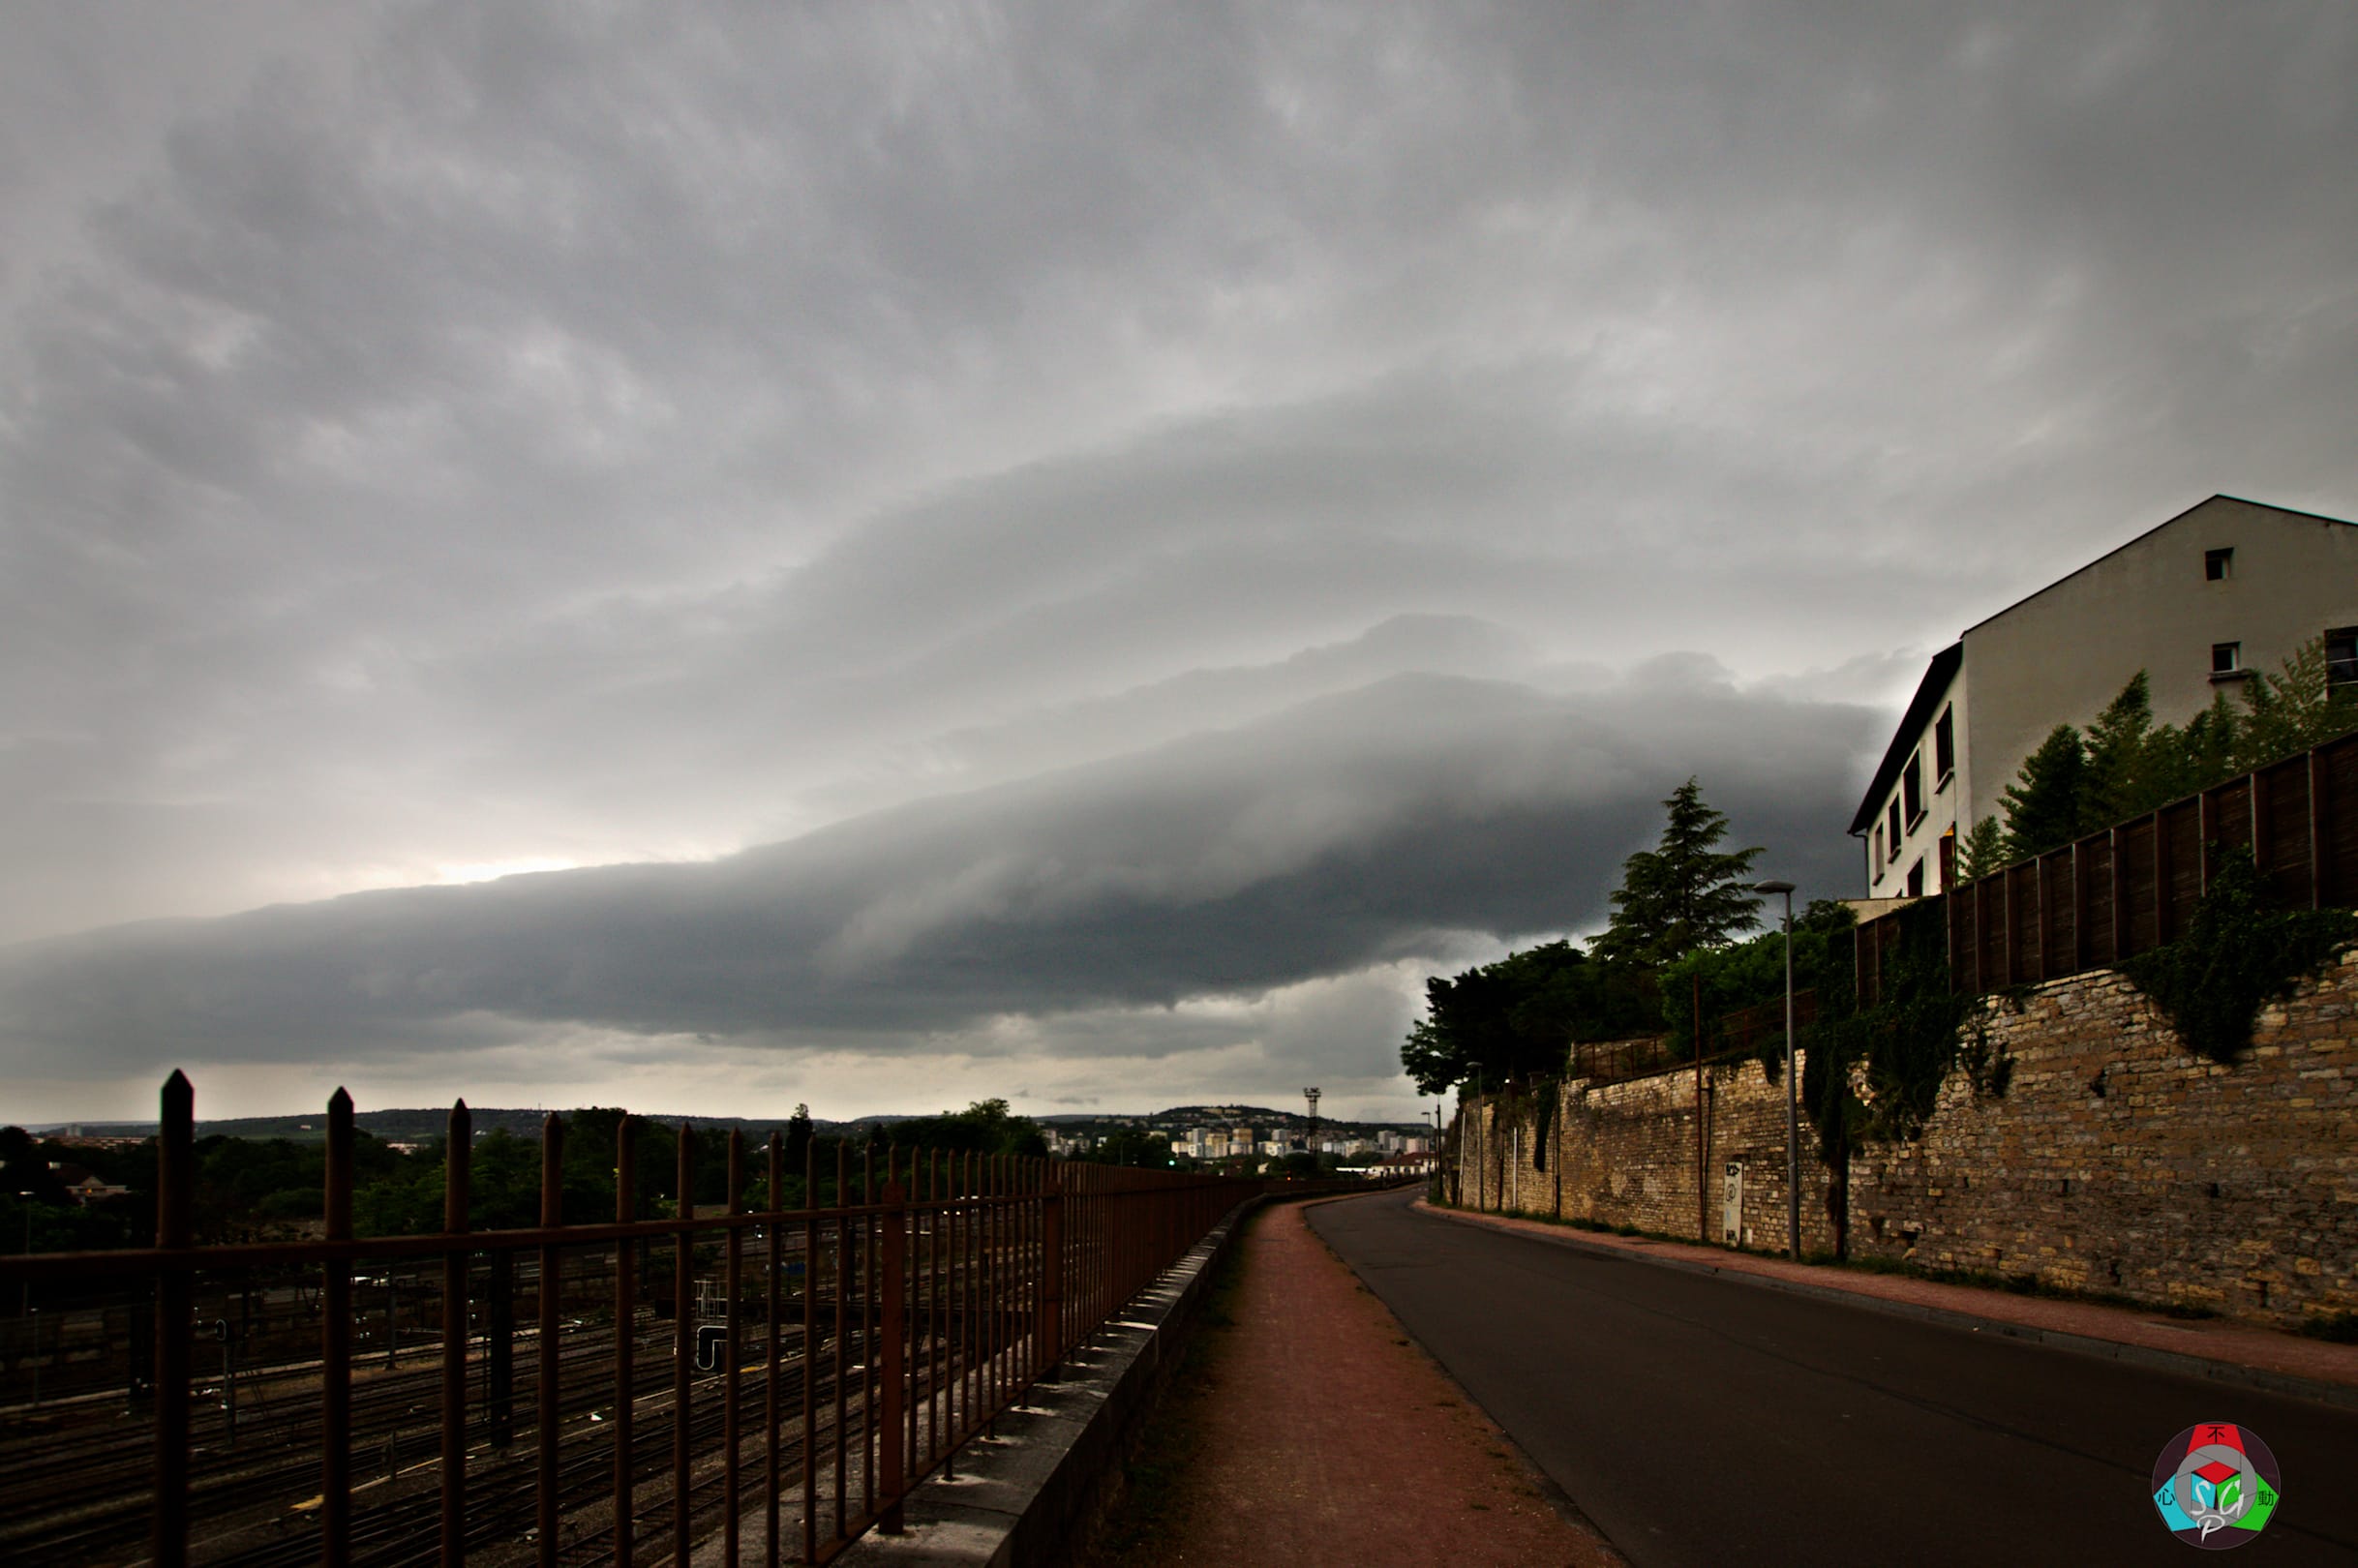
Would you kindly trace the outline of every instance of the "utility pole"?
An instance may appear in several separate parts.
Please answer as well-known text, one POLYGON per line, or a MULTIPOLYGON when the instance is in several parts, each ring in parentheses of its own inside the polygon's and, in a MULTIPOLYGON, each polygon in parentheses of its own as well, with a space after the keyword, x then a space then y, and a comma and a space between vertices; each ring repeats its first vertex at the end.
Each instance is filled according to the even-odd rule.
POLYGON ((1790 882, 1771 880, 1753 885, 1751 891, 1784 897, 1783 921, 1785 971, 1785 1067, 1787 1112, 1788 1181, 1787 1185, 1789 1255, 1798 1262, 1799 1258, 1797 1088, 1795 1077, 1792 896, 1796 886, 1790 882))

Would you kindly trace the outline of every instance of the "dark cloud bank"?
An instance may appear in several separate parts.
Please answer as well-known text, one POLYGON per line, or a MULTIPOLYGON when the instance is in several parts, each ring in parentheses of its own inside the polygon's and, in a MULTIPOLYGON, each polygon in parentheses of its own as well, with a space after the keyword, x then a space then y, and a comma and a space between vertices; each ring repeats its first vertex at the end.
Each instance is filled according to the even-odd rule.
MULTIPOLYGON (((708 863, 613 866, 461 887, 380 891, 202 921, 159 922, 21 946, 0 960, 0 1006, 25 1066, 101 1072, 172 1060, 301 1061, 325 1048, 365 1058, 447 1042, 450 1020, 483 1016, 653 1033, 698 1032, 784 1044, 813 1033, 886 1050, 987 1018, 1245 994, 1446 949, 1471 932, 1506 938, 1597 921, 1619 859, 1655 832, 1660 796, 1694 771, 1749 841, 1770 845, 1773 869, 1822 892, 1851 892, 1857 870, 1836 827, 1876 719, 1862 709, 1746 695, 1670 667, 1603 693, 1556 697, 1501 682, 1405 677, 1291 709, 1272 720, 978 793, 895 809, 708 863)), ((1097 1039, 1087 1048, 1119 1056, 1125 1041, 1097 1039)))

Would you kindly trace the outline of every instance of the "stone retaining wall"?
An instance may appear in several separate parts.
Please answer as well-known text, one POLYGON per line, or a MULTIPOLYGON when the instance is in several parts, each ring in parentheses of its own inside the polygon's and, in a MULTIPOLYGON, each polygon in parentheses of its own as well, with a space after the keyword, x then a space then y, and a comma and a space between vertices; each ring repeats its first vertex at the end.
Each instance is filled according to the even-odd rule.
MULTIPOLYGON (((1952 1072, 1920 1139, 1858 1149, 1850 1172, 1850 1251, 1945 1269, 1975 1270, 2280 1321, 2358 1306, 2358 948, 2284 1003, 2262 1010, 2252 1048, 2230 1068, 2190 1054, 2152 1003, 2115 971, 2086 973, 1988 1002, 1973 1021, 2012 1072, 2004 1097, 1977 1097, 1963 1072, 1952 1072)), ((1697 1236, 1697 1090, 1692 1068, 1624 1082, 1565 1081, 1543 1138, 1536 1106, 1470 1100, 1462 1122, 1457 1172, 1465 1204, 1697 1236)), ((1701 1233, 1720 1241, 1724 1167, 1740 1164, 1744 1242, 1774 1251, 1785 1242, 1785 1092, 1754 1060, 1708 1069, 1702 1099, 1709 1178, 1701 1233)), ((1800 1126, 1803 1249, 1831 1251, 1826 1173, 1806 1120, 1800 1126)))

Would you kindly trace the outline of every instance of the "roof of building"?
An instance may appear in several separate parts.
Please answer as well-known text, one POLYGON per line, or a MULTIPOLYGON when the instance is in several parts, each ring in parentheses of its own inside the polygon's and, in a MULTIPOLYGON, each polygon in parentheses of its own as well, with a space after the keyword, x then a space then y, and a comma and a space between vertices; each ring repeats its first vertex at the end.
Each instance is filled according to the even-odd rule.
POLYGON ((2061 587, 2114 556, 2129 550, 2217 501, 2229 500, 2302 521, 2326 523, 2347 528, 2358 527, 2350 521, 2220 494, 2215 495, 2145 530, 2065 575, 2022 597, 1966 628, 1965 635, 2061 587))
POLYGON ((1932 659, 1861 801, 1848 831, 1854 835, 1864 832, 1872 820, 1882 799, 1900 774, 1921 730, 1947 693, 1963 662, 1963 645, 1961 640, 1937 653, 1932 659))

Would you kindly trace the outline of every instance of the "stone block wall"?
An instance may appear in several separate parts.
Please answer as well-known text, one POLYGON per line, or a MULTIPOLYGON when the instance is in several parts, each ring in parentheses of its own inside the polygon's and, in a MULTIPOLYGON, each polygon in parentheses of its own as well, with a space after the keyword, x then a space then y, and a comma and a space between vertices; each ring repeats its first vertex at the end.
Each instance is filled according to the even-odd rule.
MULTIPOLYGON (((1692 1066, 1612 1083, 1573 1078, 1557 1086, 1555 1115, 1542 1140, 1536 1107, 1496 1097, 1472 1101, 1458 1151, 1464 1204, 1494 1210, 1514 1210, 1687 1238, 1721 1236, 1726 1166, 1740 1164, 1740 1210, 1744 1245, 1773 1251, 1786 1246, 1786 1106, 1782 1076, 1771 1082, 1757 1060, 1707 1067, 1701 1098, 1705 1204, 1697 1207, 1698 1093, 1692 1066)), ((1831 1250, 1832 1234, 1826 1211, 1827 1173, 1817 1159, 1814 1133, 1804 1118, 1799 1127, 1802 1241, 1804 1250, 1831 1250)))
MULTIPOLYGON (((1849 1180, 1850 1251, 1950 1269, 1981 1271, 2287 1323, 2309 1313, 2358 1310, 2358 948, 2284 1003, 2262 1010, 2251 1050, 2228 1067, 2191 1054, 2151 1001, 2115 971, 2084 973, 1987 1003, 1975 1020, 1998 1058, 2013 1064, 2004 1096, 1977 1096, 1963 1071, 1952 1072, 1920 1139, 1867 1144, 1855 1152, 1849 1180)), ((1692 1238, 1698 1233, 1696 1078, 1690 1067, 1608 1084, 1576 1078, 1559 1085, 1542 1154, 1535 1106, 1468 1098, 1462 1114, 1456 1171, 1464 1202, 1692 1238)), ((1702 1106, 1710 1186, 1701 1216, 1706 1239, 1719 1241, 1723 1167, 1740 1162, 1744 1243, 1778 1251, 1786 1239, 1785 1089, 1751 1060, 1708 1069, 1702 1106)), ((1800 1125, 1803 1249, 1832 1251, 1825 1171, 1806 1119, 1800 1125)))
POLYGON ((2349 950, 2322 976, 2257 1016, 2252 1048, 2228 1067, 2191 1054, 2153 1003, 2115 971, 2100 971, 2039 985, 2016 1006, 1993 997, 1981 1021, 1993 1045, 2013 1057, 2006 1097, 1977 1100, 1962 1073, 1952 1074, 1920 1141, 1860 1149, 1852 1166, 1852 1251, 1943 1267, 2035 1277, 2049 1283, 2290 1322, 2308 1312, 2358 1311, 2358 949, 2349 950))

